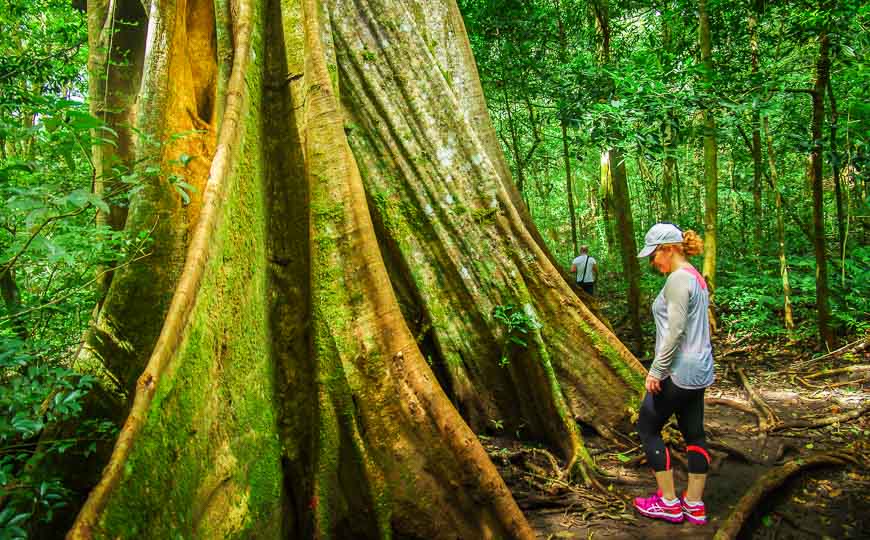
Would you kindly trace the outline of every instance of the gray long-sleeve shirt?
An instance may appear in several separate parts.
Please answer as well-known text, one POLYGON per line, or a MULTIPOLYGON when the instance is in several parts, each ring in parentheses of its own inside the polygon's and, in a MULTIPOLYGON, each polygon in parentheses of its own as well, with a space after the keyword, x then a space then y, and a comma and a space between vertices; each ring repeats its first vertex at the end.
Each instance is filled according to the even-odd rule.
POLYGON ((709 387, 715 379, 708 313, 709 297, 706 283, 696 269, 690 266, 672 272, 653 304, 652 310, 656 326, 656 340, 655 357, 649 373, 661 381, 669 375, 676 386, 689 389, 709 387))

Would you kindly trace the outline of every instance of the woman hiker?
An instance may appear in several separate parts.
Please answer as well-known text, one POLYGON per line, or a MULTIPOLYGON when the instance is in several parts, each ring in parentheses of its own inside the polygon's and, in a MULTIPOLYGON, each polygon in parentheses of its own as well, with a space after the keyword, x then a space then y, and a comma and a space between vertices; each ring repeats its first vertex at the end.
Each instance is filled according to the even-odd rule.
POLYGON ((640 513, 648 517, 678 523, 685 520, 697 524, 705 524, 707 519, 702 497, 710 459, 705 440, 704 421, 704 391, 715 380, 708 314, 709 294, 705 278, 687 261, 687 257, 703 252, 703 240, 693 231, 682 232, 675 224, 657 223, 645 235, 645 245, 637 257, 650 257, 651 266, 669 277, 652 305, 656 329, 655 357, 645 381, 646 394, 641 406, 637 427, 648 462, 654 470, 659 492, 648 497, 635 498, 635 506, 640 513), (661 436, 661 430, 674 413, 686 444, 688 467, 688 489, 679 498, 675 488, 670 454, 661 436))

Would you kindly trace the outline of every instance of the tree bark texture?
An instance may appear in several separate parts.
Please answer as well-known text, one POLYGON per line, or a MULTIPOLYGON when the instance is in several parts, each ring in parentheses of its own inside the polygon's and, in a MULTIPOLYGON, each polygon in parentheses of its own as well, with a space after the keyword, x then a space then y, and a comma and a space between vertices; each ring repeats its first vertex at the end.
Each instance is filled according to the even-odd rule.
POLYGON ((97 190, 112 188, 100 185, 110 176, 114 163, 130 166, 137 165, 143 189, 131 200, 128 212, 112 213, 110 225, 125 228, 131 238, 149 238, 149 256, 115 271, 99 314, 92 327, 81 360, 86 364, 99 361, 120 381, 121 391, 130 394, 153 348, 183 263, 188 240, 200 212, 202 196, 193 197, 186 206, 171 181, 180 176, 200 194, 205 189, 218 126, 216 103, 223 96, 217 96, 217 42, 214 9, 212 0, 192 0, 164 5, 151 2, 149 14, 141 12, 141 3, 135 0, 111 0, 106 4, 95 1, 89 5, 89 39, 93 44, 89 66, 96 89, 91 89, 92 111, 119 133, 117 151, 108 144, 97 145, 95 166, 97 190), (186 166, 178 160, 185 153, 190 159, 186 166))
POLYGON ((577 420, 609 435, 639 398, 643 368, 576 296, 544 248, 508 172, 488 116, 461 17, 454 1, 378 0, 234 0, 212 4, 200 0, 150 4, 137 122, 157 133, 163 170, 132 204, 126 230, 154 230, 153 254, 146 266, 115 275, 98 321, 144 335, 126 351, 101 350, 102 357, 123 380, 136 373, 132 407, 105 470, 67 538, 133 536, 378 538, 533 538, 531 529, 475 436, 496 421, 559 450, 565 467, 590 479, 595 465, 583 447, 577 420), (492 313, 499 307, 513 306, 527 315, 526 347, 510 347, 506 366, 498 362, 509 335, 492 313), (199 168, 183 171, 197 187, 190 205, 183 205, 166 175, 176 173, 178 152, 194 156, 199 168), (201 130, 192 139, 171 137, 193 126, 201 130), (147 311, 135 318, 123 309, 147 311))

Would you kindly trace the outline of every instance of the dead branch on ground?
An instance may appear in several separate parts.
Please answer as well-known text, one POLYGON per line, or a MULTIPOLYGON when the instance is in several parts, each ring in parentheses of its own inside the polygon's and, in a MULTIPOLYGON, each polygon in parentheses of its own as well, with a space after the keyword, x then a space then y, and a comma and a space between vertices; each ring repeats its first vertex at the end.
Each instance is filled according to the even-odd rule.
POLYGON ((710 405, 717 405, 726 406, 752 415, 757 416, 757 411, 748 403, 738 400, 722 397, 707 397, 705 400, 705 404, 710 405))

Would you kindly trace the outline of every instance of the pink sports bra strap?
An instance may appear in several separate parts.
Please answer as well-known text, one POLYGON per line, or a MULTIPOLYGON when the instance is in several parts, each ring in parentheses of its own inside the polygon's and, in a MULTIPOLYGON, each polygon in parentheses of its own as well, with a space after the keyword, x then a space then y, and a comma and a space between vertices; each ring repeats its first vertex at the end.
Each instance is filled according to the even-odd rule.
POLYGON ((707 290, 708 287, 705 280, 701 274, 692 266, 688 266, 683 268, 693 275, 698 283, 699 283, 702 289, 707 290))

